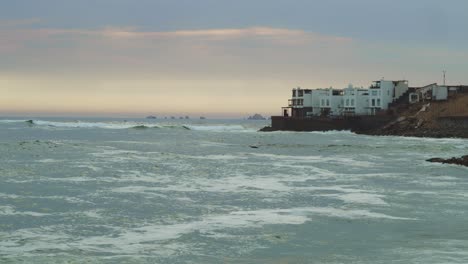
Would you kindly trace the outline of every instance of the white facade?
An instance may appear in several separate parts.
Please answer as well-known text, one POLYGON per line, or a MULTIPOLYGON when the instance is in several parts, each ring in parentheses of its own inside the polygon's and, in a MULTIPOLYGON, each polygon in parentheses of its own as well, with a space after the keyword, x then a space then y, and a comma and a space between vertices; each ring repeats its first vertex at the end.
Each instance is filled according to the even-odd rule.
POLYGON ((447 100, 448 98, 448 87, 446 86, 433 86, 432 89, 432 96, 433 100, 447 100))
POLYGON ((343 115, 364 115, 368 114, 368 90, 361 88, 353 88, 351 84, 349 87, 344 89, 343 98, 343 112, 342 110, 343 115))
POLYGON ((342 98, 342 92, 343 91, 331 88, 329 89, 322 89, 318 91, 319 113, 321 115, 330 115, 334 116, 339 115, 341 114, 342 98))
POLYGON ((322 115, 331 116, 356 115, 373 115, 382 110, 386 110, 392 102, 398 99, 408 91, 408 81, 391 81, 381 80, 374 82, 368 89, 360 88, 356 88, 351 85, 344 89, 335 89, 331 88, 323 89, 305 89, 297 88, 293 89, 293 95, 289 105, 292 108, 293 116, 318 116, 322 115))

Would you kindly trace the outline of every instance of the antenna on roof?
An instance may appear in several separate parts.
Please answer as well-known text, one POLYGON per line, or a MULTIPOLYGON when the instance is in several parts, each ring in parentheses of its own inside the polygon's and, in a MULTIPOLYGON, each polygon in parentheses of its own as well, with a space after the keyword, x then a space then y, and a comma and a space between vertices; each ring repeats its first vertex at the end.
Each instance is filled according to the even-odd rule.
POLYGON ((445 87, 446 83, 446 70, 443 70, 443 84, 445 87))

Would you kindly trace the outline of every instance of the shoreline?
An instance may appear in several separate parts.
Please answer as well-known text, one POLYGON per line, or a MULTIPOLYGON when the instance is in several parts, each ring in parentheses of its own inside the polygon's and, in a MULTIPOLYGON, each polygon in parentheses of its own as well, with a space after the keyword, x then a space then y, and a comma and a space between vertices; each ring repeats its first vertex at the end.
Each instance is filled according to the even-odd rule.
POLYGON ((333 130, 297 130, 279 129, 275 129, 270 126, 266 126, 257 131, 259 132, 275 132, 279 131, 302 132, 316 132, 339 131, 349 131, 356 134, 360 135, 375 136, 392 136, 405 137, 428 138, 435 138, 435 139, 439 138, 468 139, 468 131, 462 131, 455 133, 450 133, 438 131, 434 132, 435 131, 421 131, 419 132, 409 131, 398 133, 387 132, 377 131, 363 131, 343 130, 339 129, 333 130))

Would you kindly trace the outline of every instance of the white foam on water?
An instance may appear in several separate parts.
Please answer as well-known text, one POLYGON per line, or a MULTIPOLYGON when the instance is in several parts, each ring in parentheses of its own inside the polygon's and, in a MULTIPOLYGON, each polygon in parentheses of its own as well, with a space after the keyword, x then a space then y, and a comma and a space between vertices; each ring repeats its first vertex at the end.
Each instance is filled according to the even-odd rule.
POLYGON ((367 168, 371 167, 375 167, 377 165, 374 163, 369 161, 357 160, 349 157, 337 155, 328 157, 317 155, 302 156, 284 155, 273 154, 259 153, 249 153, 250 155, 263 158, 267 158, 267 159, 280 161, 277 166, 281 166, 292 165, 297 166, 296 162, 309 163, 326 163, 345 164, 354 167, 363 167, 367 168))
POLYGON ((220 142, 206 141, 202 141, 198 142, 199 145, 209 147, 224 147, 237 146, 236 144, 232 144, 220 142))
POLYGON ((31 216, 38 217, 47 216, 51 214, 42 213, 27 211, 18 211, 12 206, 0 206, 0 215, 16 215, 31 216))
POLYGON ((0 239, 0 248, 2 249, 2 253, 8 253, 9 255, 34 256, 38 255, 40 251, 54 250, 55 251, 59 250, 63 251, 75 249, 66 242, 74 240, 68 235, 64 234, 61 230, 65 230, 63 226, 50 226, 46 227, 23 229, 17 230, 8 234, 8 239, 0 239))
POLYGON ((58 128, 69 128, 98 129, 127 129, 136 128, 134 129, 143 128, 165 128, 169 129, 176 128, 184 129, 184 126, 179 124, 171 125, 173 124, 167 124, 165 125, 145 122, 121 121, 98 122, 86 121, 74 120, 76 121, 59 121, 37 120, 0 120, 0 123, 23 123, 32 121, 31 125, 47 128, 47 127, 58 128))
POLYGON ((102 171, 102 168, 89 164, 76 164, 78 165, 74 165, 70 167, 79 168, 84 168, 92 170, 93 172, 97 172, 102 171))
POLYGON ((88 217, 97 219, 101 219, 103 218, 102 214, 101 216, 102 210, 99 210, 97 209, 95 210, 90 210, 81 212, 81 214, 82 214, 88 217))
POLYGON ((36 162, 43 163, 55 163, 62 162, 62 160, 53 159, 47 158, 49 159, 44 159, 36 160, 36 162))
POLYGON ((294 188, 286 185, 283 178, 273 177, 272 176, 266 177, 250 176, 240 175, 238 176, 230 177, 219 179, 213 179, 199 180, 193 183, 199 184, 199 188, 205 191, 216 192, 235 192, 233 193, 242 192, 284 192, 282 193, 277 193, 277 195, 284 195, 289 192, 296 188, 294 188))
POLYGON ((75 243, 80 247, 100 249, 104 246, 113 245, 112 250, 130 253, 138 253, 143 247, 148 246, 154 247, 154 244, 159 244, 174 240, 184 235, 197 232, 208 237, 217 237, 239 239, 241 238, 233 235, 229 232, 233 229, 261 228, 266 225, 299 225, 312 220, 316 216, 351 219, 377 219, 400 220, 414 220, 408 218, 396 217, 384 214, 372 212, 365 210, 355 210, 343 208, 321 207, 304 207, 302 208, 278 209, 266 209, 247 211, 234 211, 226 214, 208 215, 197 221, 168 224, 164 225, 160 224, 152 224, 137 228, 122 230, 119 236, 115 237, 106 236, 92 237, 85 238, 75 243))
POLYGON ((257 132, 257 130, 252 128, 248 128, 241 125, 184 125, 184 127, 188 128, 188 129, 196 131, 217 132, 257 132))
POLYGON ((28 120, 12 120, 2 119, 4 120, 0 120, 0 123, 23 123, 27 121, 28 120))
POLYGON ((358 135, 348 130, 332 130, 328 131, 316 131, 308 132, 306 133, 316 134, 333 135, 358 135))
POLYGON ((400 220, 417 220, 413 218, 397 217, 388 215, 380 213, 377 213, 362 209, 358 210, 342 208, 324 207, 312 207, 310 208, 300 208, 290 209, 294 212, 303 212, 325 216, 330 217, 344 218, 351 219, 359 219, 372 218, 379 219, 400 220))
POLYGON ((275 212, 274 210, 260 210, 258 211, 239 211, 221 215, 213 215, 207 216, 198 221, 179 223, 164 225, 156 224, 122 231, 119 237, 103 237, 105 236, 85 238, 76 243, 82 247, 99 249, 105 246, 112 245, 115 252, 137 253, 141 251, 143 246, 154 247, 154 244, 166 244, 166 241, 170 241, 179 238, 183 235, 195 232, 198 232, 209 237, 217 236, 227 238, 232 237, 233 239, 238 238, 225 233, 226 229, 259 228, 267 224, 301 224, 307 221, 308 217, 300 215, 289 215, 275 212))
POLYGON ((348 135, 355 136, 362 136, 364 135, 359 135, 354 133, 349 130, 330 130, 328 131, 276 131, 268 132, 267 134, 271 135, 278 134, 308 134, 327 135, 335 135, 344 136, 348 135))
POLYGON ((154 197, 168 198, 168 196, 163 194, 158 193, 154 192, 157 191, 158 188, 149 187, 143 186, 125 186, 127 187, 123 187, 113 188, 112 190, 113 192, 122 193, 136 193, 141 194, 150 195, 154 197))
POLYGON ((190 158, 206 160, 235 160, 240 159, 244 160, 249 158, 245 156, 233 155, 226 154, 224 155, 213 155, 195 156, 186 156, 184 157, 190 158))
POLYGON ((372 193, 356 192, 351 192, 353 193, 339 194, 331 194, 323 195, 321 196, 333 197, 341 200, 346 203, 359 204, 363 204, 376 205, 383 206, 388 205, 382 198, 386 196, 372 193))
POLYGON ((161 142, 157 142, 143 141, 130 141, 120 140, 118 141, 106 141, 106 143, 116 143, 127 144, 144 145, 161 145, 161 142))
POLYGON ((34 124, 40 126, 47 126, 63 128, 94 128, 117 129, 128 129, 142 124, 134 123, 129 123, 123 122, 125 123, 117 122, 114 123, 110 122, 81 122, 83 121, 67 122, 46 121, 40 120, 33 120, 34 124))
MULTIPOLYGON (((201 192, 199 191, 220 193, 225 192, 239 193, 248 192, 268 193, 271 195, 273 191, 276 196, 286 195, 289 192, 304 190, 309 190, 309 187, 295 187, 286 185, 289 182, 298 181, 302 181, 306 179, 315 179, 315 176, 302 177, 298 176, 282 175, 256 176, 237 175, 235 176, 225 177, 216 179, 199 177, 193 178, 185 178, 178 182, 174 182, 174 177, 166 176, 161 176, 161 178, 148 179, 148 182, 160 182, 166 185, 164 186, 132 186, 113 188, 112 191, 117 192, 133 192, 137 193, 156 192, 201 192)), ((137 182, 139 178, 135 178, 127 178, 127 180, 137 182)))
POLYGON ((91 203, 91 202, 80 199, 76 197, 62 196, 42 196, 26 195, 22 195, 10 194, 0 193, 0 198, 17 199, 47 199, 60 200, 64 200, 71 203, 81 204, 86 203, 91 203))
POLYGON ((24 197, 25 196, 15 195, 17 194, 12 194, 0 193, 0 197, 2 198, 6 198, 15 199, 24 197))
POLYGON ((99 152, 89 153, 89 155, 98 158, 98 161, 104 161, 112 163, 131 162, 139 161, 146 162, 153 162, 161 160, 162 158, 158 152, 146 152, 130 150, 125 150, 112 148, 108 148, 100 147, 99 152))

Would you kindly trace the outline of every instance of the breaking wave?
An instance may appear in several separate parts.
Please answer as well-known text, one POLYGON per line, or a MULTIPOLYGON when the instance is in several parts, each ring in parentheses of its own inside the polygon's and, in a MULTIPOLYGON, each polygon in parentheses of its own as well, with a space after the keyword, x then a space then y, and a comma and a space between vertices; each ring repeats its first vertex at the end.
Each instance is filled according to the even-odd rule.
POLYGON ((161 129, 175 129, 210 132, 256 132, 259 128, 252 128, 241 125, 216 124, 210 125, 203 125, 199 124, 195 125, 191 124, 159 124, 135 122, 100 122, 78 121, 56 121, 34 120, 0 120, 0 123, 25 123, 30 126, 57 128, 73 128, 106 129, 133 129, 138 130, 161 129))
POLYGON ((257 129, 245 127, 241 125, 184 125, 185 128, 191 130, 199 131, 216 132, 255 132, 258 130, 257 129))

